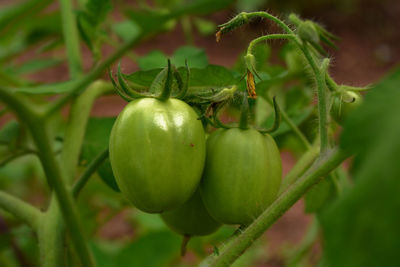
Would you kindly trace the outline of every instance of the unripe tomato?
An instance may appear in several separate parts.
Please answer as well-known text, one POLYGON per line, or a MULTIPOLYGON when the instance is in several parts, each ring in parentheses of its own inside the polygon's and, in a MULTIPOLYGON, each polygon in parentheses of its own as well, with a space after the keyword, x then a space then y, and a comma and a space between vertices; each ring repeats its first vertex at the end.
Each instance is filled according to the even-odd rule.
POLYGON ((186 236, 190 236, 197 235, 195 236, 207 235, 212 233, 216 231, 221 225, 212 218, 207 211, 200 196, 200 192, 201 191, 197 190, 188 201, 181 206, 173 210, 161 213, 161 216, 164 222, 174 231, 182 235, 186 236))
POLYGON ((204 203, 210 215, 219 222, 227 224, 241 224, 246 225, 253 221, 259 214, 269 206, 276 197, 280 186, 282 171, 281 160, 279 151, 272 137, 267 134, 262 134, 253 129, 245 129, 233 128, 231 129, 221 129, 211 134, 207 141, 207 154, 206 163, 201 184, 201 195, 204 203))
POLYGON ((200 181, 205 159, 205 135, 202 124, 194 110, 184 102, 176 99, 170 99, 163 101, 153 98, 142 98, 130 102, 119 115, 113 127, 110 138, 110 155, 111 165, 118 185, 123 195, 135 205, 140 210, 151 213, 158 213, 176 208, 183 204, 195 191, 200 181))
POLYGON ((333 99, 331 110, 331 115, 336 122, 340 124, 342 124, 349 114, 353 112, 362 102, 362 97, 359 93, 351 91, 347 91, 339 95, 334 96, 333 99))

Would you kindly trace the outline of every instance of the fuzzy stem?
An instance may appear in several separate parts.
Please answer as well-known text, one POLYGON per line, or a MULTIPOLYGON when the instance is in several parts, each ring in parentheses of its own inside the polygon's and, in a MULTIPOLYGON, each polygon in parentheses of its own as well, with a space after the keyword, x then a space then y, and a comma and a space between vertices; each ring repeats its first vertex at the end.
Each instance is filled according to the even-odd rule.
POLYGON ((262 36, 255 39, 250 42, 247 50, 247 54, 253 54, 253 50, 256 44, 257 44, 264 41, 274 39, 288 39, 293 40, 297 37, 293 34, 271 34, 263 36, 262 36))
POLYGON ((328 104, 326 92, 325 77, 325 72, 321 71, 320 67, 318 66, 308 49, 306 45, 299 46, 303 52, 314 73, 316 79, 317 87, 318 108, 319 118, 319 132, 321 145, 320 148, 321 153, 323 153, 327 150, 329 145, 328 132, 328 104))
POLYGON ((247 18, 260 17, 262 17, 273 21, 281 27, 285 32, 289 34, 293 34, 293 32, 283 21, 272 15, 266 12, 260 11, 258 12, 256 12, 246 13, 247 18))
MULTIPOLYGON (((217 267, 222 266, 229 266, 252 245, 254 241, 258 238, 279 218, 305 194, 311 187, 345 160, 350 155, 340 150, 333 150, 325 154, 313 167, 291 186, 281 195, 251 224, 237 237, 228 242, 218 257, 211 259, 209 266, 217 267)), ((208 266, 206 262, 203 266, 208 266)))

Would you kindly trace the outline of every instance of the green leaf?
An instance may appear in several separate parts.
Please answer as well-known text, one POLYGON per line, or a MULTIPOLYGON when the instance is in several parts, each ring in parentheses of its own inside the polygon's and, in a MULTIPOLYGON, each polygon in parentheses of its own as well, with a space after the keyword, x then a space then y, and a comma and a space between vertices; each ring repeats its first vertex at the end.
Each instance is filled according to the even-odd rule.
POLYGON ((24 64, 12 70, 15 73, 22 74, 35 72, 52 67, 61 63, 63 61, 59 59, 49 58, 45 58, 47 59, 36 59, 26 62, 22 63, 24 64))
POLYGON ((187 60, 189 68, 205 68, 208 64, 208 59, 206 54, 204 50, 191 46, 184 46, 182 47, 181 47, 176 50, 171 58, 171 62, 177 67, 181 67, 185 66, 185 60, 187 60))
POLYGON ((181 238, 177 235, 168 231, 164 231, 160 232, 152 232, 139 238, 139 239, 125 247, 116 257, 116 266, 135 266, 158 267, 168 266, 175 257, 178 257, 179 253, 181 238))
MULTIPOLYGON (((110 117, 105 117, 101 118, 91 117, 88 122, 85 136, 82 148, 81 159, 87 163, 91 162, 94 158, 107 148, 109 144, 109 137, 116 118, 110 117)), ((101 179, 111 188, 116 191, 120 191, 113 175, 113 174, 109 159, 107 159, 98 169, 98 173, 101 179)))
POLYGON ((400 80, 400 69, 397 69, 377 85, 366 95, 364 103, 346 120, 341 138, 341 147, 356 154, 354 169, 354 186, 322 214, 321 218, 324 234, 324 265, 329 266, 400 266, 398 251, 400 244, 400 215, 399 211, 400 207, 400 166, 399 162, 400 152, 400 92, 399 88, 400 80))
POLYGON ((70 80, 68 81, 60 82, 49 84, 45 84, 36 86, 32 86, 20 87, 15 89, 16 92, 32 94, 44 94, 48 95, 53 94, 57 94, 66 93, 70 91, 76 84, 80 82, 80 80, 70 80))
MULTIPOLYGON (((236 80, 233 73, 224 67, 215 65, 209 65, 204 68, 190 68, 190 74, 189 91, 193 92, 194 91, 216 87, 223 87, 235 84, 236 80)), ((161 69, 151 69, 153 70, 138 71, 128 75, 125 75, 125 77, 130 83, 132 87, 141 89, 145 88, 149 88, 152 82, 161 69)), ((182 77, 186 77, 186 69, 182 67, 178 69, 182 77)))
POLYGON ((318 212, 322 209, 336 196, 336 192, 335 187, 332 176, 324 177, 319 183, 315 185, 306 193, 305 198, 305 213, 314 213, 318 212))
POLYGON ((12 142, 16 140, 20 132, 20 126, 18 122, 14 120, 11 120, 3 126, 0 130, 0 143, 7 144, 11 144, 12 142))
POLYGON ((162 52, 158 50, 154 50, 152 51, 146 55, 138 59, 137 63, 138 63, 140 69, 146 71, 146 70, 157 69, 161 69, 165 67, 167 62, 167 58, 165 54, 162 52))
POLYGON ((195 18, 194 17, 193 22, 196 27, 198 32, 203 35, 207 36, 215 33, 217 28, 217 24, 214 22, 213 21, 200 18, 195 18))
POLYGON ((118 23, 114 23, 112 27, 113 27, 114 32, 122 39, 126 42, 138 37, 140 33, 140 29, 137 24, 129 20, 128 20, 123 21, 118 23))

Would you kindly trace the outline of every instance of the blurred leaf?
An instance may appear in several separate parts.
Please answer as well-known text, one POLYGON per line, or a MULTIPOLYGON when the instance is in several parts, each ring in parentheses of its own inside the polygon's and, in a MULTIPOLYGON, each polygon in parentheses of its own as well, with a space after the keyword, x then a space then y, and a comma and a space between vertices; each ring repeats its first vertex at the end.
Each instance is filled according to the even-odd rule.
POLYGON ((171 58, 171 62, 177 67, 181 67, 185 66, 185 60, 187 60, 188 66, 191 68, 205 68, 208 64, 208 59, 206 54, 204 50, 196 47, 190 46, 184 46, 182 47, 181 47, 176 50, 171 58))
POLYGON ((20 87, 15 89, 16 92, 32 94, 44 94, 48 95, 53 94, 59 94, 69 92, 80 80, 75 79, 77 80, 72 80, 61 82, 54 83, 50 84, 45 84, 41 85, 33 86, 20 87))
POLYGON ((140 33, 140 28, 133 22, 129 20, 126 20, 121 22, 115 23, 113 23, 113 29, 118 36, 126 42, 138 37, 140 33))
POLYGON ((165 67, 167 63, 167 59, 166 55, 162 52, 158 50, 154 50, 152 51, 146 55, 138 59, 137 62, 139 66, 140 69, 145 71, 153 69, 161 69, 165 67))
POLYGON ((236 9, 240 12, 248 12, 257 11, 265 5, 266 1, 264 0, 238 0, 236 3, 236 9))
MULTIPOLYGON (((109 138, 111 131, 115 121, 115 118, 111 117, 105 117, 101 118, 91 117, 88 122, 84 140, 82 148, 81 159, 85 161, 88 165, 94 158, 108 147, 109 143, 109 138)), ((113 175, 109 159, 108 159, 98 168, 98 173, 101 179, 111 188, 116 191, 120 191, 113 175)))
POLYGON ((6 144, 10 144, 17 139, 18 136, 20 132, 20 126, 18 122, 14 120, 12 120, 3 125, 2 128, 0 130, 0 143, 6 144))
POLYGON ((354 171, 354 186, 322 214, 321 218, 324 234, 324 241, 325 249, 323 262, 325 266, 399 266, 398 248, 400 247, 400 230, 399 226, 400 218, 400 200, 399 196, 400 188, 400 166, 399 162, 400 148, 399 138, 400 134, 400 69, 397 69, 377 85, 366 95, 364 103, 349 118, 345 123, 341 141, 342 148, 356 153, 354 171))
POLYGON ((143 10, 131 10, 127 11, 128 16, 140 27, 142 31, 148 33, 152 33, 168 29, 170 29, 168 23, 183 16, 192 15, 202 15, 209 14, 214 12, 225 8, 234 2, 234 0, 193 0, 191 1, 185 1, 184 3, 180 3, 174 7, 170 9, 170 11, 164 9, 160 10, 149 9, 143 10))
POLYGON ((116 266, 135 266, 158 267, 168 266, 172 259, 179 256, 181 238, 177 235, 168 231, 163 231, 161 232, 151 232, 141 237, 130 244, 120 251, 116 257, 116 266))
POLYGON ((336 196, 336 192, 335 187, 332 176, 328 176, 315 185, 306 193, 305 198, 305 213, 314 213, 319 211, 323 208, 336 196))
POLYGON ((111 0, 88 0, 85 6, 85 10, 79 11, 77 14, 78 29, 83 39, 91 50, 97 54, 99 48, 95 46, 97 46, 100 35, 100 26, 106 19, 107 15, 112 9, 111 0))
POLYGON ((13 68, 12 70, 14 73, 21 74, 30 73, 38 71, 49 68, 61 63, 63 61, 59 59, 50 58, 46 58, 44 59, 36 59, 26 62, 24 62, 21 66, 13 68))
POLYGON ((216 31, 217 27, 216 23, 210 20, 199 18, 195 18, 194 17, 193 22, 199 33, 206 36, 209 35, 214 34, 216 31))

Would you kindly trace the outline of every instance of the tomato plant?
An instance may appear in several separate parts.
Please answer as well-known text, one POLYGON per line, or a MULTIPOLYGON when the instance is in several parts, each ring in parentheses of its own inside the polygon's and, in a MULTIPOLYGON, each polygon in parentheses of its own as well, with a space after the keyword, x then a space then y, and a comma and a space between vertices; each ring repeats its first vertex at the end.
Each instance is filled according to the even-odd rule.
MULTIPOLYGON (((399 266, 399 179, 400 72, 398 68, 381 81, 366 87, 349 86, 334 79, 332 64, 333 52, 339 39, 320 24, 292 13, 278 17, 266 12, 241 12, 219 26, 216 22, 231 13, 232 0, 205 0, 139 1, 134 5, 128 1, 92 0, 60 0, 58 6, 49 0, 8 3, 0 13, 0 166, 0 266, 92 267, 141 266, 230 266, 238 260, 242 266, 264 265, 277 260, 286 266, 313 265, 340 266, 399 266), (300 234, 305 230, 301 243, 280 247, 270 240, 258 239, 292 207, 297 215, 300 206, 293 206, 302 199, 310 219, 292 228, 300 234), (236 30, 247 25, 256 30, 261 18, 277 25, 255 39, 249 28, 236 35, 236 30), (208 45, 214 33, 219 47, 208 45), (316 255, 312 254, 317 243, 321 247, 316 255), (189 249, 189 256, 179 257, 180 243, 182 256, 189 249), (236 49, 239 55, 236 61, 232 54, 236 49), (185 46, 174 47, 183 39, 185 46), (216 16, 209 14, 225 9, 216 16), (336 122, 342 126, 338 134, 336 122), (198 44, 208 44, 205 49, 198 44)), ((383 62, 396 59, 396 54, 385 43, 372 52, 383 62)), ((259 1, 239 1, 236 6, 248 9, 263 6, 259 1)), ((392 31, 373 30, 375 40, 382 31, 389 36, 392 31)))

